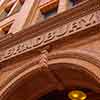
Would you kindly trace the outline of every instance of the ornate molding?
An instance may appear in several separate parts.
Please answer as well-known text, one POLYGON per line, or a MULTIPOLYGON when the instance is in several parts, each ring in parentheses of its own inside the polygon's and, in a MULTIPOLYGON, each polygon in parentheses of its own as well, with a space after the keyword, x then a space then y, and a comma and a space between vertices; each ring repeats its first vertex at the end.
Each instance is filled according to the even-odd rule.
POLYGON ((41 22, 35 25, 28 27, 28 28, 21 31, 15 34, 14 35, 10 34, 5 37, 1 39, 0 40, 0 48, 1 46, 0 50, 2 48, 11 47, 11 46, 26 40, 36 36, 38 35, 36 34, 40 35, 45 32, 47 31, 55 28, 62 25, 62 24, 71 22, 71 21, 81 17, 88 14, 89 13, 91 13, 98 10, 99 8, 100 10, 100 4, 98 0, 86 0, 81 3, 73 7, 73 8, 66 11, 60 14, 58 14, 55 16, 46 20, 46 21, 41 22))
MULTIPOLYGON (((80 61, 84 61, 94 65, 96 68, 98 68, 98 65, 100 65, 100 61, 99 60, 98 57, 96 57, 96 55, 91 54, 88 52, 87 51, 79 51, 79 50, 65 50, 65 51, 58 51, 59 52, 53 53, 48 55, 48 59, 50 60, 48 62, 49 65, 56 64, 57 63, 57 64, 62 62, 62 63, 65 62, 65 63, 68 63, 66 61, 67 58, 73 58, 73 59, 76 59, 76 60, 79 59, 80 61), (60 59, 63 59, 59 62, 59 57, 60 59), (58 61, 58 62, 52 62, 55 61, 55 60, 58 61), (63 61, 65 59, 65 61, 63 61), (97 65, 97 64, 99 64, 97 65)), ((41 67, 38 64, 36 65, 33 64, 33 62, 30 63, 29 65, 27 65, 27 66, 25 65, 25 67, 27 67, 27 68, 24 68, 16 72, 16 73, 14 73, 14 75, 11 77, 5 82, 2 87, 1 90, 4 88, 8 85, 9 86, 8 84, 13 83, 11 84, 12 87, 12 84, 14 84, 14 81, 17 81, 21 79, 21 77, 24 77, 24 76, 21 76, 21 75, 26 75, 25 73, 26 70, 27 74, 33 71, 33 70, 35 70, 35 69, 40 69, 41 67), (17 79, 18 76, 19 78, 17 79), (21 77, 19 77, 20 75, 21 77), (15 80, 16 78, 17 80, 15 80), (13 81, 14 80, 14 81, 13 81)), ((98 77, 96 77, 96 75, 94 73, 91 74, 91 72, 89 72, 92 76, 94 76, 96 80, 97 79, 98 82, 100 82, 100 79, 98 79, 98 77)), ((86 66, 83 65, 84 66, 84 70, 86 66)), ((7 89, 10 89, 10 87, 7 88, 7 89)), ((70 61, 73 64, 73 62, 70 61)), ((87 70, 85 70, 87 72, 87 70)), ((78 65, 78 63, 77 64, 78 65)), ((86 63, 87 64, 87 63, 86 63)), ((90 66, 91 67, 91 66, 90 66)), ((93 71, 93 70, 92 70, 93 71)), ((99 84, 99 83, 98 83, 99 84)), ((4 91, 5 92, 5 91, 4 91)), ((2 94, 2 93, 1 94, 2 94)))
POLYGON ((59 27, 57 27, 57 28, 39 36, 37 36, 29 40, 27 40, 14 46, 12 46, 12 47, 0 52, 0 62, 2 62, 11 58, 27 52, 32 50, 36 50, 34 49, 39 48, 53 42, 71 35, 76 34, 76 33, 81 31, 84 30, 85 30, 100 24, 100 12, 99 10, 97 11, 92 13, 88 15, 82 17, 69 23, 63 25, 59 27))

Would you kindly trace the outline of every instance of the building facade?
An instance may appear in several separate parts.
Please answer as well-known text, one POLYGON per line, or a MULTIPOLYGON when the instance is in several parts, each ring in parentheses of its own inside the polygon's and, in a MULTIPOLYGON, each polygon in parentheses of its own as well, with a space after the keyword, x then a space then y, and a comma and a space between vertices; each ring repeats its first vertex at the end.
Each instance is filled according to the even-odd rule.
POLYGON ((79 95, 83 92, 86 96, 86 98, 82 98, 80 97, 75 99, 73 98, 72 100, 100 100, 100 0, 1 0, 0 3, 0 100, 62 100, 71 100, 69 93, 73 91, 78 91, 79 95))

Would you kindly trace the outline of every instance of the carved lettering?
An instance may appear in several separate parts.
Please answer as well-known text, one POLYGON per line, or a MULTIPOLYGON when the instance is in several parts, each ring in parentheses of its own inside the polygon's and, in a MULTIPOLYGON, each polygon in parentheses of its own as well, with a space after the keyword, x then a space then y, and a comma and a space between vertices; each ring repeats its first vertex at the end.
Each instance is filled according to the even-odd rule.
POLYGON ((26 49, 29 49, 33 47, 34 45, 34 41, 32 39, 29 41, 25 42, 26 49))
POLYGON ((53 41, 58 40, 58 39, 69 35, 79 31, 82 30, 83 30, 90 27, 99 23, 100 23, 100 11, 98 11, 96 12, 91 14, 83 17, 81 18, 66 24, 67 25, 60 26, 62 27, 57 28, 50 32, 44 34, 40 36, 36 36, 36 37, 31 39, 31 40, 26 41, 22 43, 20 43, 16 45, 11 48, 8 49, 4 51, 2 51, 2 56, 0 53, 0 62, 8 59, 15 56, 28 51, 39 47, 40 46, 47 44, 53 41))
POLYGON ((50 40, 54 39, 55 35, 55 32, 50 32, 46 34, 45 37, 45 41, 44 42, 50 41, 50 40))
POLYGON ((80 22, 81 25, 86 27, 92 25, 90 24, 95 24, 97 21, 95 14, 90 14, 92 15, 89 15, 86 17, 81 18, 79 22, 80 22))
POLYGON ((26 48, 24 44, 20 44, 17 46, 16 53, 20 53, 24 51, 26 48))
POLYGON ((75 21, 71 23, 70 22, 69 33, 70 33, 80 30, 82 27, 79 21, 75 21))
POLYGON ((43 36, 37 36, 34 40, 34 46, 38 46, 38 45, 42 44, 43 40, 44 40, 43 36))
POLYGON ((8 49, 5 53, 4 58, 6 58, 12 56, 14 52, 14 48, 12 48, 8 49))
POLYGON ((63 26, 56 30, 56 37, 60 37, 65 35, 67 33, 68 29, 68 25, 63 25, 63 26))

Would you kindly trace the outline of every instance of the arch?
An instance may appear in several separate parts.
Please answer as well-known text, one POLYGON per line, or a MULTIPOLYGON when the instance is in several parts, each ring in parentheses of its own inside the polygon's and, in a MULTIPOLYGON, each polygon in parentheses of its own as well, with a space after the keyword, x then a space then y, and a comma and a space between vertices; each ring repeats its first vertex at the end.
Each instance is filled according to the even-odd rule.
POLYGON ((98 82, 99 84, 100 82, 100 57, 94 53, 88 52, 90 51, 80 50, 65 50, 61 51, 58 51, 50 54, 49 57, 49 61, 50 59, 49 64, 56 63, 60 63, 58 62, 65 63, 75 63, 75 65, 79 65, 83 66, 83 70, 87 71, 88 72, 93 74, 91 74, 94 78, 95 76, 95 78, 98 82), (91 65, 91 67, 87 67, 90 65, 91 65), (88 66, 85 66, 85 64, 88 65, 88 66))
MULTIPOLYGON (((94 80, 96 80, 99 85, 100 83, 100 67, 99 69, 100 62, 98 57, 92 53, 91 55, 89 52, 76 50, 67 50, 63 51, 57 51, 59 52, 49 54, 49 63, 48 61, 49 66, 55 64, 73 64, 81 67, 79 69, 83 70, 89 74, 90 76, 94 78, 94 80), (89 66, 91 67, 86 67, 89 66)), ((14 89, 12 88, 15 88, 16 84, 17 84, 22 80, 20 79, 26 78, 24 77, 30 74, 30 73, 34 73, 35 70, 40 69, 41 69, 39 65, 37 64, 38 65, 34 65, 24 70, 20 71, 20 73, 16 72, 17 73, 17 77, 16 75, 12 80, 11 79, 8 83, 0 92, 0 96, 1 100, 3 100, 4 97, 8 94, 9 94, 8 92, 14 89)), ((49 89, 51 90, 47 90, 49 91, 53 90, 53 88, 49 89)), ((76 69, 78 68, 74 67, 71 69, 75 68, 76 69)), ((44 93, 46 92, 48 91, 44 91, 44 93)))

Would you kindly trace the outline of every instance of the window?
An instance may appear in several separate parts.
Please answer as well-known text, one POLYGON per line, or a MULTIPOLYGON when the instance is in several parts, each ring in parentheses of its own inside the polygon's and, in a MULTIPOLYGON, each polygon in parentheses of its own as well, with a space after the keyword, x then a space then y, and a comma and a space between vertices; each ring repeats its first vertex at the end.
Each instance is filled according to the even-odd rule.
POLYGON ((76 5, 76 1, 78 0, 70 0, 70 1, 72 5, 72 6, 76 5))
MULTIPOLYGON (((42 15, 45 17, 43 18, 47 18, 55 15, 58 11, 59 1, 61 0, 50 0, 52 1, 48 0, 49 2, 48 1, 45 5, 45 3, 42 5, 40 5, 40 9, 42 13, 42 15)), ((68 4, 69 5, 65 5, 68 6, 69 9, 73 7, 75 4, 76 6, 76 4, 78 0, 67 0, 68 4)))
POLYGON ((73 6, 77 4, 77 1, 76 3, 77 0, 68 0, 68 5, 66 5, 69 9, 73 7, 73 6))
POLYGON ((45 18, 47 18, 55 15, 57 12, 59 0, 53 0, 51 1, 49 0, 49 2, 45 4, 45 3, 42 5, 40 5, 40 10, 42 14, 44 17, 45 18))
POLYGON ((49 17, 51 17, 55 15, 56 15, 57 11, 57 7, 53 9, 52 9, 49 11, 45 13, 42 13, 45 19, 49 17))

